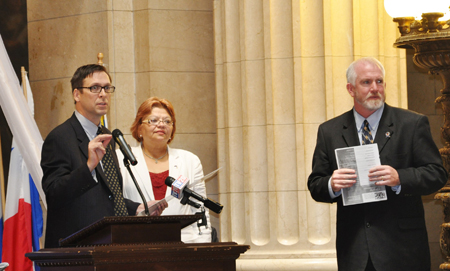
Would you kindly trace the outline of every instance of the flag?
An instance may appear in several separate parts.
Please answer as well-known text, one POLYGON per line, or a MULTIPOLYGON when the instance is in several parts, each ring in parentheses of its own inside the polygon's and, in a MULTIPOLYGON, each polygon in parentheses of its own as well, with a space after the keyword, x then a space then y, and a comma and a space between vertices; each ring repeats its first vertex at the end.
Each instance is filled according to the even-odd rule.
MULTIPOLYGON (((39 270, 39 266, 34 269, 32 261, 25 257, 26 253, 39 250, 39 239, 42 235, 43 227, 42 209, 40 205, 38 188, 42 191, 40 183, 42 176, 42 170, 39 165, 41 148, 43 141, 33 117, 33 102, 31 90, 27 76, 25 81, 27 88, 28 106, 0 36, 0 103, 9 126, 13 134, 13 138, 10 162, 6 201, 5 205, 4 224, 2 246, 2 261, 9 263, 8 271, 26 271, 39 270)), ((42 198, 45 206, 45 198, 42 192, 42 198)))
MULTIPOLYGON (((8 180, 8 184, 5 208, 3 242, 2 261, 9 263, 8 271, 33 271, 33 262, 24 256, 27 253, 40 250, 39 239, 42 235, 43 229, 43 222, 42 211, 39 200, 39 196, 33 180, 29 173, 22 156, 17 147, 14 139, 13 139, 8 180)), ((35 270, 39 270, 38 266, 35 270)))
POLYGON ((0 104, 10 129, 16 142, 16 146, 22 154, 26 154, 23 158, 28 169, 34 181, 45 208, 46 208, 45 194, 42 189, 41 182, 43 174, 42 170, 40 166, 41 150, 43 142, 41 135, 23 94, 20 90, 20 84, 6 51, 2 38, 0 37, 0 104))

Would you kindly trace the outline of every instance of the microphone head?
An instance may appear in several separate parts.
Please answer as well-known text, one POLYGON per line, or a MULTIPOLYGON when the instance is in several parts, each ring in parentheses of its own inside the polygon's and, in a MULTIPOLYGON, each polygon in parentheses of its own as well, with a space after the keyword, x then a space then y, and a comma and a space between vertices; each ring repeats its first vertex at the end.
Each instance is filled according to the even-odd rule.
POLYGON ((123 136, 122 132, 118 129, 116 129, 112 131, 112 135, 115 137, 123 136))
POLYGON ((205 202, 204 200, 204 206, 211 210, 212 211, 218 214, 220 214, 223 208, 223 205, 208 198, 205 202))
POLYGON ((119 146, 124 156, 133 166, 137 164, 137 161, 132 152, 130 147, 126 142, 124 137, 122 133, 119 129, 115 129, 112 133, 113 138, 114 140, 119 146))
POLYGON ((172 183, 176 180, 172 177, 168 176, 165 180, 165 184, 170 187, 172 186, 172 183))

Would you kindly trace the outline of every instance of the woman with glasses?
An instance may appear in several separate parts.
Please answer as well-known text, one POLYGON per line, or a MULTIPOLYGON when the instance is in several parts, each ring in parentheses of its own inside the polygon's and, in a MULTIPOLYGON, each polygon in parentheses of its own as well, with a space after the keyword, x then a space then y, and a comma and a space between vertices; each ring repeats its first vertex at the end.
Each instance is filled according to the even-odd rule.
MULTIPOLYGON (((170 196, 172 189, 165 184, 165 179, 169 176, 177 179, 180 175, 189 179, 188 188, 206 197, 206 190, 203 175, 202 165, 198 157, 192 153, 185 150, 170 148, 169 143, 173 141, 176 128, 176 120, 173 106, 168 100, 152 97, 142 103, 138 110, 136 117, 130 129, 133 137, 141 144, 137 147, 133 147, 132 151, 138 161, 137 165, 130 167, 147 201, 154 200, 169 199, 168 204, 162 215, 185 215, 194 214, 202 210, 187 205, 182 205, 179 200, 170 196)), ((195 243, 211 242, 211 228, 208 209, 204 208, 208 227, 203 226, 199 228, 196 222, 182 229, 181 240, 186 243, 195 243)), ((124 184, 124 197, 136 201, 141 201, 140 196, 127 169, 120 161, 124 184)), ((123 156, 120 150, 117 150, 119 161, 123 160, 123 156)))

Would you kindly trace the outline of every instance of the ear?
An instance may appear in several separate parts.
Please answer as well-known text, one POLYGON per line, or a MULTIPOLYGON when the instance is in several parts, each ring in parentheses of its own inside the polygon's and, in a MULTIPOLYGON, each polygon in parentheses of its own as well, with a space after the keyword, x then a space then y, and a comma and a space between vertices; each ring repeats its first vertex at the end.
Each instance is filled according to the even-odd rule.
POLYGON ((346 87, 349 93, 352 97, 356 97, 355 96, 354 86, 350 83, 347 83, 346 87))
POLYGON ((78 89, 74 89, 73 92, 73 98, 75 102, 79 102, 80 100, 80 96, 81 94, 79 90, 78 89))
POLYGON ((138 136, 142 135, 143 134, 142 131, 142 126, 145 126, 141 124, 140 126, 139 124, 138 131, 138 136))

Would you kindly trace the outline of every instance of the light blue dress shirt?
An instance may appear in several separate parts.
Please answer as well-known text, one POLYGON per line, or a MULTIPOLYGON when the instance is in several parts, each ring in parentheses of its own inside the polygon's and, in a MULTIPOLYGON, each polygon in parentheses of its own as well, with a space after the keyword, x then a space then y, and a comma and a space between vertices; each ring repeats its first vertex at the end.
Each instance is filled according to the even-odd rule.
MULTIPOLYGON (((89 140, 90 141, 94 139, 97 135, 98 128, 101 127, 96 125, 89 120, 76 110, 75 111, 75 115, 78 120, 79 121, 89 140)), ((96 175, 95 168, 91 173, 92 176, 97 183, 98 181, 96 175)), ((100 163, 102 166, 101 162, 100 160, 100 163)))

